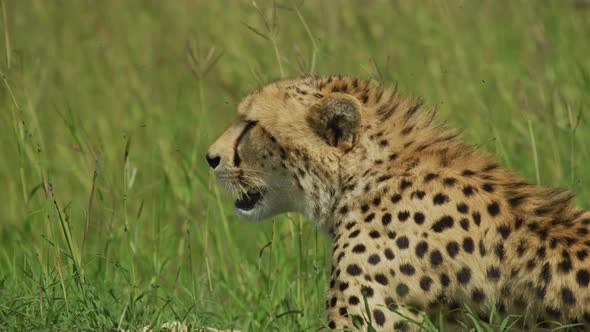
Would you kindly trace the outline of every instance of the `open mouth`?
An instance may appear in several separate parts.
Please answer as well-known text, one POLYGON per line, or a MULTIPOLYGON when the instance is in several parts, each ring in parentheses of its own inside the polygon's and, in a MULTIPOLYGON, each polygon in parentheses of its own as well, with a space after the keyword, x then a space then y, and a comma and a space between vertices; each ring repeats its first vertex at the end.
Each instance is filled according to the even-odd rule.
POLYGON ((241 193, 234 203, 234 206, 240 210, 247 211, 251 210, 264 199, 264 195, 267 191, 264 189, 258 188, 249 189, 246 193, 241 193))

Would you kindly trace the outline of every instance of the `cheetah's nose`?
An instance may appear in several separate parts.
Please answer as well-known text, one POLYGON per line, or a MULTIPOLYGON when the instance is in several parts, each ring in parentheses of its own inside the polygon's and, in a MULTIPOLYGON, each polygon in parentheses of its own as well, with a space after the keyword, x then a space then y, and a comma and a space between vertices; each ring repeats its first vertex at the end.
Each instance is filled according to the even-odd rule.
POLYGON ((219 164, 221 160, 220 156, 213 156, 213 157, 208 154, 206 154, 206 159, 211 168, 215 169, 219 164))

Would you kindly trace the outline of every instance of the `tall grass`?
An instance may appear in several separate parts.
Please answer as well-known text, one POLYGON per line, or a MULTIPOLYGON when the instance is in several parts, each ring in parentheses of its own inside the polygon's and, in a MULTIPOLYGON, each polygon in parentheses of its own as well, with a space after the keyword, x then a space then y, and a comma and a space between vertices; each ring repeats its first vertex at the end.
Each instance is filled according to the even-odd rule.
MULTIPOLYGON (((238 223, 231 211, 231 198, 217 187, 202 158, 211 141, 232 121, 236 106, 243 94, 272 79, 311 73, 344 73, 398 84, 405 92, 424 97, 452 126, 463 128, 465 140, 495 153, 501 162, 541 184, 574 188, 581 206, 590 207, 590 176, 586 166, 590 163, 588 109, 590 105, 590 44, 586 41, 590 28, 590 8, 585 1, 439 1, 427 2, 379 1, 255 1, 33 1, 1 0, 0 111, 0 323, 0 330, 53 330, 136 329, 144 325, 179 320, 198 326, 235 327, 244 330, 316 330, 325 324, 323 306, 330 252, 328 240, 298 215, 286 215, 258 224, 238 223)), ((477 330, 501 330, 512 321, 472 321, 477 330)))

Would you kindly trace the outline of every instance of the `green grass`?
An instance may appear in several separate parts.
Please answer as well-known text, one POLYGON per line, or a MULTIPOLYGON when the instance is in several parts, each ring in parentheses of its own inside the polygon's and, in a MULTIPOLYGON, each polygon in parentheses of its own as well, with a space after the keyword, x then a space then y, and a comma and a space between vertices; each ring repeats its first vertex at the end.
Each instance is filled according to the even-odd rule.
MULTIPOLYGON (((205 151, 218 134, 232 122, 237 103, 247 92, 271 79, 314 72, 322 74, 343 73, 397 84, 404 92, 423 97, 453 126, 463 129, 465 140, 496 154, 501 162, 540 184, 574 188, 583 207, 590 208, 590 126, 588 114, 590 103, 590 8, 584 1, 370 1, 278 1, 273 15, 273 2, 227 1, 54 1, 0 0, 0 117, 0 330, 97 330, 138 327, 173 320, 185 320, 196 326, 233 327, 249 331, 314 331, 325 325, 323 305, 329 270, 330 244, 299 215, 282 216, 261 224, 240 223, 232 214, 229 195, 219 190, 204 161, 205 151)), ((467 319, 473 329, 486 331, 485 322, 467 319)), ((502 322, 498 317, 489 330, 500 330, 502 322)))

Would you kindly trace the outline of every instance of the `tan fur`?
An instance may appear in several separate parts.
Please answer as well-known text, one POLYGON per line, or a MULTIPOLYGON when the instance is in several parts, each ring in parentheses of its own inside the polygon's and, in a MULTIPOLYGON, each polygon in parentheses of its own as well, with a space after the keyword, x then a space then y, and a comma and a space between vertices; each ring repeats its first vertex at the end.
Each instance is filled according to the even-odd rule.
POLYGON ((494 304, 502 313, 523 314, 524 330, 545 328, 549 322, 590 324, 590 257, 589 213, 573 206, 571 193, 534 186, 497 164, 492 156, 464 145, 454 132, 434 123, 434 112, 420 109, 421 101, 398 96, 394 89, 384 89, 381 85, 348 77, 305 77, 271 83, 245 98, 237 111, 242 121, 256 121, 256 125, 236 148, 243 160, 239 168, 231 163, 237 137, 245 124, 239 123, 230 128, 212 147, 208 153, 220 156, 222 161, 216 172, 221 181, 232 188, 269 186, 273 209, 259 218, 287 211, 303 212, 314 224, 330 232, 334 242, 331 283, 327 299, 328 325, 334 329, 354 328, 353 317, 365 328, 369 321, 378 331, 417 330, 417 326, 404 321, 404 316, 421 322, 421 313, 437 322, 440 311, 450 320, 458 318, 449 311, 467 304, 477 315, 486 316, 494 304), (361 124, 350 145, 336 146, 320 134, 309 120, 326 100, 343 94, 353 98, 361 105, 361 124), (369 306, 369 313, 365 311, 364 298, 369 306))

